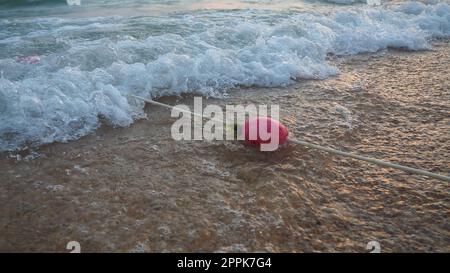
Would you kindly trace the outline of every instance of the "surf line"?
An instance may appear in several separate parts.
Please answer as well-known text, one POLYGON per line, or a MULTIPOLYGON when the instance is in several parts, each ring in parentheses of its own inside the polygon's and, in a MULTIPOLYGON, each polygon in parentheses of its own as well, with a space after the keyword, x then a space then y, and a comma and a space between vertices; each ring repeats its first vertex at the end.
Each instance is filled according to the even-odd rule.
MULTIPOLYGON (((420 169, 409 167, 394 163, 389 162, 366 156, 359 155, 354 153, 341 151, 333 148, 320 145, 296 139, 290 138, 289 137, 288 142, 307 147, 313 149, 324 151, 328 153, 340 156, 347 157, 363 161, 374 164, 379 166, 401 170, 409 173, 421 175, 429 177, 448 182, 450 182, 450 177, 420 169)), ((204 118, 208 118, 201 114, 193 112, 173 106, 138 96, 134 95, 129 95, 136 99, 141 100, 147 103, 163 107, 170 109, 174 109, 184 113, 190 114, 204 118)), ((220 122, 224 122, 221 119, 220 122)))

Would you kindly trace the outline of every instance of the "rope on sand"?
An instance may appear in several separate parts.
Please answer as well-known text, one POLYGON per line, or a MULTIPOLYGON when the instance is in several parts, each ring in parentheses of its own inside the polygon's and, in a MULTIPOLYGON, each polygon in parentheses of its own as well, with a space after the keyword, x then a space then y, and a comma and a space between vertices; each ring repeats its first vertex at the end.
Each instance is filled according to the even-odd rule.
MULTIPOLYGON (((304 146, 310 148, 323 151, 340 156, 347 157, 367 162, 384 167, 397 169, 402 171, 425 176, 448 182, 450 182, 450 177, 420 169, 405 166, 377 159, 348 152, 344 152, 336 149, 307 142, 302 140, 294 139, 288 139, 289 142, 304 146)), ((196 113, 179 108, 152 100, 146 99, 142 97, 131 95, 131 97, 138 99, 151 104, 163 107, 170 109, 175 109, 181 112, 195 115, 200 117, 205 118, 202 114, 196 113)), ((224 121, 220 120, 222 122, 224 121)))
POLYGON ((341 156, 348 157, 364 161, 381 166, 400 170, 411 173, 416 174, 422 175, 438 179, 444 181, 450 182, 450 177, 439 174, 434 173, 424 170, 405 166, 389 162, 384 161, 374 158, 364 156, 348 152, 344 152, 339 150, 311 143, 300 140, 294 139, 289 139, 290 142, 308 147, 309 148, 325 151, 329 153, 341 156))

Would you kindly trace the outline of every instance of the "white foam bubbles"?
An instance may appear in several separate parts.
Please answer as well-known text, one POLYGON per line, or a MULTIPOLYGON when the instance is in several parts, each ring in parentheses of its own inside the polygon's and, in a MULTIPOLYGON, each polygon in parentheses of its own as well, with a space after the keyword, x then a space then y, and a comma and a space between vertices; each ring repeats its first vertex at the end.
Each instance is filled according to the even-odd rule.
MULTIPOLYGON (((78 19, 43 19, 39 27, 24 25, 23 34, 14 34, 22 40, 21 47, 0 30, 0 42, 7 52, 17 52, 21 55, 39 55, 39 63, 19 63, 14 56, 1 55, 0 68, 0 150, 14 150, 25 146, 76 139, 93 131, 103 122, 113 126, 129 126, 135 119, 143 116, 143 104, 134 104, 127 98, 130 93, 148 97, 154 97, 192 92, 210 96, 219 95, 231 88, 238 86, 284 86, 292 83, 294 79, 321 79, 337 74, 338 70, 326 61, 327 54, 355 54, 363 52, 373 52, 390 47, 399 47, 414 50, 429 49, 428 39, 436 37, 448 37, 450 33, 450 7, 446 4, 427 5, 416 3, 406 3, 390 10, 382 7, 373 8, 360 6, 329 14, 311 13, 240 11, 198 13, 173 17, 108 18, 89 19, 86 23, 78 19), (132 31, 137 28, 136 34, 117 32, 116 29, 127 29, 132 31), (147 30, 145 37, 140 36, 147 30)), ((0 21, 3 30, 11 34, 18 23, 13 20, 0 21)))

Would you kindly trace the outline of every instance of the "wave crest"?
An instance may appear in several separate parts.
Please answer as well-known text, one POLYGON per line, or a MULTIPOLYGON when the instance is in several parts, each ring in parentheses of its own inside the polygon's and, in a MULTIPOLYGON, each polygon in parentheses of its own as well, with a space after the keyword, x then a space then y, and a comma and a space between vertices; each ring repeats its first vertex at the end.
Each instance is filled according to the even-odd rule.
MULTIPOLYGON (((428 39, 450 36, 450 8, 448 4, 422 5, 417 3, 399 6, 394 10, 379 8, 357 8, 327 16, 315 13, 304 13, 279 16, 267 21, 267 15, 243 14, 206 14, 202 17, 182 15, 178 18, 165 19, 180 33, 167 33, 167 27, 161 27, 160 35, 155 35, 142 39, 126 36, 119 38, 86 39, 85 35, 103 28, 126 28, 140 19, 147 23, 148 18, 139 18, 132 21, 93 19, 89 22, 71 21, 60 19, 45 19, 45 23, 51 26, 47 32, 40 29, 15 38, 10 37, 0 40, 3 44, 12 48, 19 44, 27 45, 30 41, 39 41, 39 37, 53 37, 48 44, 63 43, 52 53, 40 55, 40 63, 30 64, 19 62, 13 58, 4 58, 0 60, 2 75, 0 79, 0 150, 13 150, 25 146, 75 139, 87 134, 99 126, 102 120, 114 126, 128 126, 135 119, 143 116, 143 104, 136 105, 128 101, 128 95, 132 93, 147 97, 154 97, 192 92, 209 96, 218 95, 235 86, 284 86, 292 83, 294 79, 321 79, 337 74, 338 70, 325 61, 327 54, 345 55, 376 51, 390 47, 399 47, 414 50, 429 49, 428 39), (81 38, 67 38, 81 33, 81 38)), ((6 20, 3 24, 18 24, 6 20)))

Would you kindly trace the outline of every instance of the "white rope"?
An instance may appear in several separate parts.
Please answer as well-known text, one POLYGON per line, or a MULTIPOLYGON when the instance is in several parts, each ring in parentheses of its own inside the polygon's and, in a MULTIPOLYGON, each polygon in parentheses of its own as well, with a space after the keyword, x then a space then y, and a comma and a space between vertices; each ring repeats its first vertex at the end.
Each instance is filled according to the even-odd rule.
POLYGON ((305 146, 311 148, 328 152, 329 153, 352 158, 364 161, 378 165, 382 166, 401 170, 407 172, 426 176, 434 178, 445 181, 450 182, 450 177, 438 174, 423 170, 409 167, 389 162, 384 161, 377 159, 359 155, 349 152, 345 152, 328 147, 306 142, 301 140, 293 139, 289 139, 290 142, 305 146))
MULTIPOLYGON (((348 152, 344 152, 339 150, 311 143, 301 140, 294 139, 290 139, 287 141, 303 146, 314 149, 325 151, 329 153, 341 156, 348 157, 364 161, 381 166, 396 169, 415 174, 422 175, 438 179, 443 181, 450 182, 450 177, 420 169, 405 166, 389 162, 384 161, 374 158, 364 156, 348 152)), ((195 115, 200 117, 205 118, 202 114, 196 113, 162 103, 140 97, 138 96, 132 95, 130 96, 143 101, 151 104, 163 107, 170 109, 175 109, 181 112, 195 115)))

